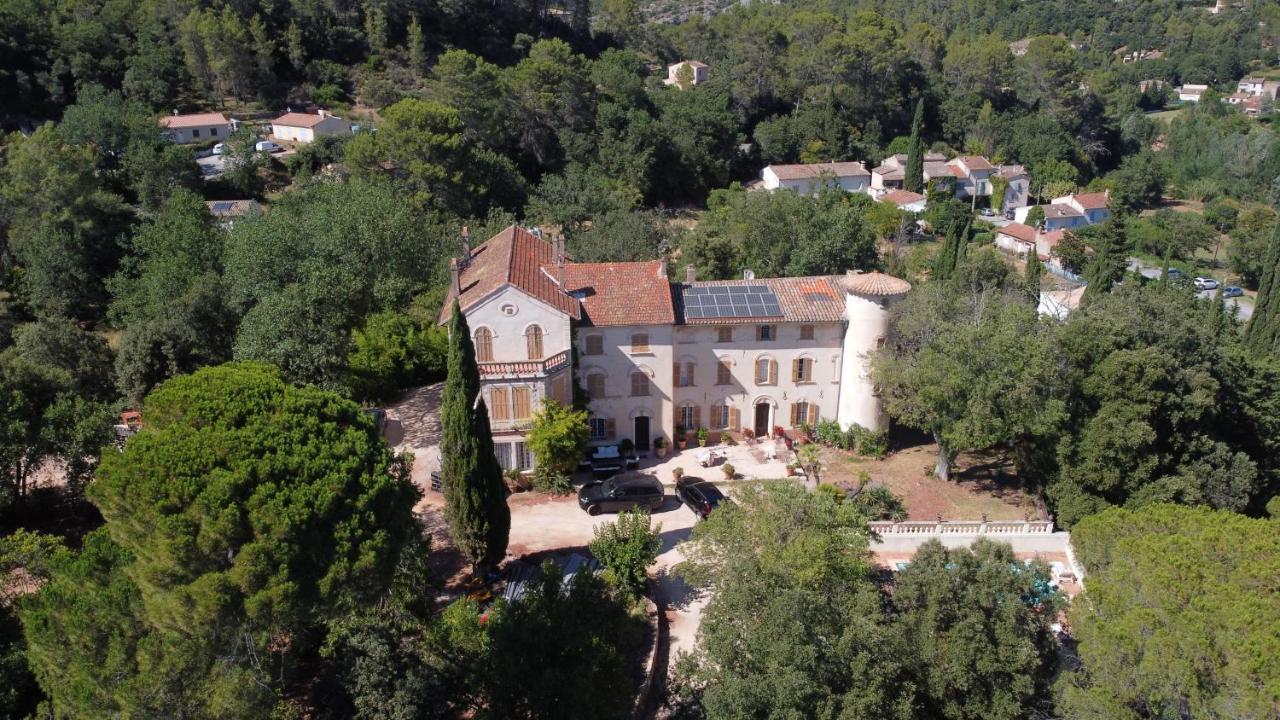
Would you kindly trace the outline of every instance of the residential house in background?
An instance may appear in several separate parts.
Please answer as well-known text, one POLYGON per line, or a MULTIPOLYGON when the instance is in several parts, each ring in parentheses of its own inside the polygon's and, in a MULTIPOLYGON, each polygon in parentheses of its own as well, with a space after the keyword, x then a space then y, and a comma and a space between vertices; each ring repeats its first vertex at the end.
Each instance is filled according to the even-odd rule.
POLYGON ((1054 198, 1051 203, 1045 205, 1022 207, 1015 210, 1015 221, 1025 224, 1032 207, 1041 207, 1045 215, 1042 231, 1048 232, 1084 226, 1102 222, 1110 217, 1109 190, 1104 192, 1081 193, 1054 198))
POLYGON ((990 179, 996 168, 985 157, 977 156, 961 156, 950 160, 947 164, 956 179, 956 196, 962 199, 969 199, 979 197, 989 197, 992 193, 993 188, 990 179))
POLYGON ((996 246, 1008 252, 1021 256, 1025 256, 1036 250, 1038 233, 1036 229, 1028 225, 1018 222, 1013 222, 996 229, 994 237, 994 242, 996 246))
POLYGON ((349 121, 335 116, 322 108, 316 114, 293 112, 288 112, 272 121, 272 134, 276 139, 300 143, 310 143, 322 136, 332 136, 351 135, 352 127, 349 121))
POLYGON ((927 198, 923 195, 905 190, 898 189, 889 191, 879 196, 878 200, 881 202, 892 203, 901 210, 915 213, 924 212, 927 206, 927 198))
POLYGON ((828 187, 834 187, 850 192, 866 192, 869 188, 872 176, 861 162, 828 162, 830 163, 774 165, 766 166, 761 172, 762 188, 772 191, 780 189, 792 190, 803 195, 815 194, 828 187))
POLYGON ((888 308, 911 287, 905 281, 878 273, 852 273, 848 275, 699 282, 690 269, 682 283, 668 277, 665 262, 575 263, 565 253, 562 240, 543 240, 539 232, 512 225, 473 250, 464 231, 463 252, 451 265, 452 285, 439 321, 446 323, 454 297, 458 299, 471 329, 498 459, 504 468, 530 469, 534 463, 524 439, 538 405, 547 398, 570 403, 575 383, 587 392, 591 442, 602 445, 630 438, 641 452, 647 451, 659 437, 673 441, 678 425, 691 435, 704 426, 713 434, 749 429, 759 434, 825 419, 882 430, 888 422, 868 373, 867 352, 881 345, 888 331, 888 308))
MULTIPOLYGON (((871 195, 878 196, 889 191, 904 188, 905 172, 908 156, 904 154, 896 154, 885 159, 883 163, 871 171, 871 195)), ((926 153, 923 159, 925 163, 945 163, 946 157, 937 153, 926 153)))
POLYGON ((226 114, 218 112, 189 114, 179 114, 175 111, 173 115, 160 118, 159 122, 164 134, 177 144, 188 144, 205 142, 211 140, 227 140, 235 130, 235 121, 229 118, 226 114))
POLYGON ((1030 177, 1025 167, 1021 165, 1000 165, 995 174, 1006 182, 1005 192, 999 208, 992 208, 1003 214, 1011 210, 1026 206, 1029 202, 1030 177))
POLYGON ((667 78, 663 80, 664 85, 681 87, 681 71, 688 67, 689 85, 695 86, 709 80, 709 66, 699 61, 687 60, 667 66, 667 78))
POLYGON ((1200 84, 1185 84, 1176 88, 1179 101, 1184 103, 1191 102, 1199 102, 1203 93, 1208 90, 1208 85, 1200 84))

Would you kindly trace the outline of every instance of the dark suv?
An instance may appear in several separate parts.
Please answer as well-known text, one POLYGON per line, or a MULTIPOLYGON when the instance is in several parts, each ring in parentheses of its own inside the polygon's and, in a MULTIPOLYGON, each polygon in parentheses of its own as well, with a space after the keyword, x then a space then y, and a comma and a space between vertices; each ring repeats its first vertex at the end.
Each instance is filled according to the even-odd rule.
POLYGON ((706 519, 712 511, 727 500, 724 494, 712 483, 698 478, 683 478, 677 483, 675 493, 678 499, 702 519, 706 519))
POLYGON ((600 482, 591 483, 579 489, 578 498, 579 506, 591 515, 597 515, 603 512, 614 512, 642 507, 654 510, 662 506, 665 498, 663 487, 657 479, 650 476, 634 476, 630 477, 616 477, 600 482))

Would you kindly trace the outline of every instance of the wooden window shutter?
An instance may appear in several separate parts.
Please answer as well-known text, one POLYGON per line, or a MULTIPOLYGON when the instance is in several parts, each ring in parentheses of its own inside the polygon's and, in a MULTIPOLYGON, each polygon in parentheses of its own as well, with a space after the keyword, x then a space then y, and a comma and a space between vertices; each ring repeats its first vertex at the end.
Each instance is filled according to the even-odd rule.
POLYGON ((687 382, 688 386, 692 386, 696 385, 695 379, 696 363, 691 362, 687 364, 687 382))
POLYGON ((794 427, 798 425, 799 407, 798 403, 790 403, 790 426, 794 427))
POLYGON ((735 431, 739 431, 741 426, 740 415, 740 410, 736 407, 731 407, 729 411, 730 416, 729 421, 729 428, 735 431))
POLYGON ((801 362, 800 358, 794 358, 792 361, 792 382, 795 383, 799 382, 801 378, 800 374, 801 362))
POLYGON ((616 435, 616 424, 614 419, 610 418, 605 421, 605 431, 606 439, 613 439, 616 435))
POLYGON ((508 393, 506 388, 492 388, 490 395, 490 407, 491 417, 495 420, 505 420, 509 419, 509 412, 508 393))
POLYGON ((778 361, 770 359, 769 362, 769 376, 768 380, 769 384, 777 384, 778 370, 778 361))
POLYGON ((680 365, 677 363, 673 363, 673 385, 678 387, 684 385, 681 381, 680 369, 680 365))
POLYGON ((696 430, 702 427, 700 412, 700 406, 693 406, 693 420, 694 428, 686 428, 687 431, 692 432, 696 432, 696 430))
POLYGON ((816 403, 808 403, 808 424, 815 427, 819 420, 819 411, 816 403))

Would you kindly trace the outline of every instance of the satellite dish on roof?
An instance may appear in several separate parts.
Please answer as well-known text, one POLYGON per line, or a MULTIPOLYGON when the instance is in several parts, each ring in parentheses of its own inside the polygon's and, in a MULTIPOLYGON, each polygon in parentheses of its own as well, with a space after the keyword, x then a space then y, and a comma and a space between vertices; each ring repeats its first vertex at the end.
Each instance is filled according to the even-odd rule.
POLYGON ((755 280, 755 275, 753 270, 749 269, 744 269, 743 274, 743 280, 755 280))

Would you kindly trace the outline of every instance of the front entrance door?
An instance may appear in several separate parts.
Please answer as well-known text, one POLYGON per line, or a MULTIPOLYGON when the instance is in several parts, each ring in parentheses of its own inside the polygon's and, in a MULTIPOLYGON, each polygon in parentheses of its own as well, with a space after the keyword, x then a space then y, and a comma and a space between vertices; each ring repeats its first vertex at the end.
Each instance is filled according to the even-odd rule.
POLYGON ((650 427, 649 423, 650 419, 648 416, 639 416, 634 419, 634 441, 637 451, 648 451, 650 448, 650 427))
POLYGON ((754 430, 756 437, 763 438, 767 436, 770 430, 769 425, 770 405, 766 402, 762 402, 755 405, 754 430))

